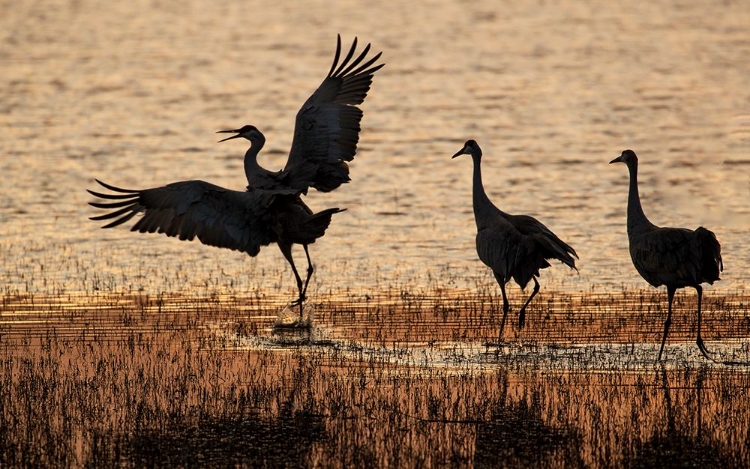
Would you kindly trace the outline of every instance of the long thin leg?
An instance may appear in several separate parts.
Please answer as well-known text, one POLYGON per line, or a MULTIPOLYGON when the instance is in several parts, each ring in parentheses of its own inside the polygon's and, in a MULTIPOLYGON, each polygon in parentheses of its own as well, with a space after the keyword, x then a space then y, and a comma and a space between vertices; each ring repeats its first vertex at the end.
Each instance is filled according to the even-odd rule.
POLYGON ((668 315, 666 320, 664 323, 664 329, 662 341, 657 361, 661 361, 662 354, 669 328, 671 324, 671 320, 672 308, 673 300, 676 288, 672 287, 668 287, 668 315))
POLYGON ((495 273, 496 280, 498 281, 501 291, 503 300, 503 314, 498 340, 499 343, 502 342, 502 337, 507 315, 509 308, 509 301, 508 301, 505 289, 505 280, 503 276, 495 273))
POLYGON ((295 277, 299 293, 298 299, 291 304, 299 304, 300 308, 300 317, 302 317, 302 311, 303 309, 302 304, 304 300, 303 295, 303 283, 294 263, 292 253, 292 246, 284 244, 285 245, 279 244, 279 248, 286 259, 289 263, 291 267, 295 277))
POLYGON ((697 338, 696 342, 700 350, 704 356, 706 358, 713 361, 708 352, 703 342, 701 335, 701 316, 702 294, 702 287, 699 285, 695 287, 698 295, 698 315, 697 334, 697 338))
POLYGON ((302 300, 306 299, 306 291, 310 280, 313 274, 314 270, 308 250, 308 245, 303 245, 304 252, 305 252, 308 264, 307 275, 306 279, 304 283, 304 286, 301 292, 301 296, 302 300))
POLYGON ((540 290, 540 286, 535 276, 531 278, 534 280, 534 288, 531 294, 525 303, 522 307, 519 313, 519 329, 523 329, 525 322, 525 312, 526 308, 531 301, 534 297, 540 290))

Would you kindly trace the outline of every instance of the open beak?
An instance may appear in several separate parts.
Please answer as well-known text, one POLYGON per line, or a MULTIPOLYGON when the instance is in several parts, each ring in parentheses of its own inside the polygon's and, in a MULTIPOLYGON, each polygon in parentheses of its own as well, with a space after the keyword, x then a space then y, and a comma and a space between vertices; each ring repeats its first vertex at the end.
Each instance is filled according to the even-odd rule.
POLYGON ((622 155, 612 160, 609 164, 612 164, 618 162, 622 162, 622 155))
POLYGON ((223 142, 232 139, 241 137, 240 132, 241 129, 235 129, 233 130, 222 130, 215 132, 218 133, 234 133, 237 135, 233 135, 229 137, 219 140, 217 143, 223 142))

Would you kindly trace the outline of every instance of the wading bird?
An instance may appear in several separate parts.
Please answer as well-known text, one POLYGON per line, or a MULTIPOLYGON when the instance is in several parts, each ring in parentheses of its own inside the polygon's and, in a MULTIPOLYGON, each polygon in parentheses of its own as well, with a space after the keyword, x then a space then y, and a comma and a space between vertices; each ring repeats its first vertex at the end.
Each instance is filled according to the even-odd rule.
POLYGON ((499 336, 501 341, 509 304, 504 286, 512 277, 523 290, 530 280, 534 280, 534 290, 519 311, 519 328, 523 328, 526 308, 540 288, 537 278, 540 270, 550 266, 547 260, 556 259, 576 270, 574 257, 578 258, 574 249, 560 239, 542 223, 530 216, 524 215, 510 215, 498 209, 489 199, 484 190, 481 172, 482 151, 476 141, 468 140, 462 149, 453 155, 453 159, 463 154, 470 154, 473 161, 473 208, 477 227, 476 246, 480 260, 486 265, 491 268, 500 287, 503 299, 503 314, 499 336))
POLYGON ((702 354, 709 360, 713 360, 709 355, 701 337, 701 321, 702 283, 706 282, 710 284, 720 279, 720 272, 724 270, 720 245, 714 233, 702 227, 693 230, 680 228, 659 227, 651 223, 644 214, 640 201, 637 178, 638 158, 632 150, 624 150, 620 156, 612 160, 610 164, 619 162, 627 164, 630 176, 627 210, 627 229, 631 259, 638 273, 650 284, 655 287, 666 285, 668 296, 668 312, 658 357, 660 362, 671 322, 672 306, 675 292, 677 288, 692 287, 696 289, 698 298, 697 344, 702 354))
POLYGON ((297 113, 293 144, 284 170, 272 172, 259 166, 255 158, 266 140, 258 129, 248 125, 236 130, 219 131, 237 134, 222 141, 240 137, 248 139, 252 144, 245 156, 244 167, 249 186, 245 192, 226 189, 203 181, 182 181, 151 189, 139 190, 122 189, 96 180, 112 193, 87 192, 107 202, 89 202, 92 206, 110 211, 91 220, 114 220, 102 228, 116 227, 143 212, 143 217, 134 224, 130 231, 161 233, 184 240, 199 239, 203 244, 245 252, 251 256, 257 255, 261 247, 275 242, 290 265, 296 279, 299 295, 294 304, 299 304, 301 313, 307 287, 314 270, 307 247, 324 234, 333 214, 343 210, 330 208, 314 214, 300 198, 311 187, 324 192, 332 191, 349 180, 347 162, 354 158, 358 141, 362 111, 356 106, 362 104, 370 88, 374 73, 385 64, 375 64, 382 52, 366 60, 370 44, 356 58, 357 38, 341 63, 341 39, 339 35, 334 60, 328 75, 297 113), (307 276, 303 282, 296 268, 292 254, 292 244, 301 244, 308 260, 307 276))

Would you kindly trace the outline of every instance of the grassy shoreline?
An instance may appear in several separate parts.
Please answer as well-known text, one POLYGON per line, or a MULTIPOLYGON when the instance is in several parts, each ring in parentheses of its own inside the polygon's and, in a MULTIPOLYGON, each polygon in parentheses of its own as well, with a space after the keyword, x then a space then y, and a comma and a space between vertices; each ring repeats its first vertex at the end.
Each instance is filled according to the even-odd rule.
MULTIPOLYGON (((527 328, 517 332, 513 308, 503 347, 492 346, 500 319, 497 296, 488 291, 429 289, 413 293, 394 289, 376 293, 317 294, 315 298, 315 327, 310 334, 275 335, 270 326, 285 300, 279 296, 238 297, 230 295, 193 296, 130 294, 4 295, 0 315, 0 462, 3 467, 108 467, 233 465, 247 467, 288 465, 299 467, 494 465, 537 467, 640 467, 657 456, 726 467, 746 467, 750 461, 750 369, 713 365, 701 360, 694 344, 694 298, 679 295, 664 364, 653 362, 666 307, 662 292, 651 290, 624 291, 611 294, 574 294, 543 291, 529 311, 527 328)), ((704 335, 709 349, 726 345, 734 357, 748 359, 750 298, 738 294, 705 297, 704 335)))

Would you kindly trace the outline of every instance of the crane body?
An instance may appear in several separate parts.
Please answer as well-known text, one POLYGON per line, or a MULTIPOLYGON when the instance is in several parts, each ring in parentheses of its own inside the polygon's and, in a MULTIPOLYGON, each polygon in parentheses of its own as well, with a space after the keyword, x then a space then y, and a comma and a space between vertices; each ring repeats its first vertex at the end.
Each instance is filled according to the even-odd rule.
POLYGON ((513 215, 503 212, 492 203, 486 193, 482 180, 481 167, 482 151, 476 141, 468 140, 460 151, 453 155, 453 159, 463 154, 471 155, 473 162, 473 175, 472 192, 474 216, 477 227, 476 248, 480 260, 492 270, 501 290, 503 301, 503 314, 499 336, 501 341, 509 306, 505 285, 512 278, 523 290, 532 279, 534 283, 533 291, 519 311, 519 329, 524 327, 526 308, 541 288, 537 279, 540 270, 551 266, 548 261, 555 258, 576 271, 575 260, 578 256, 573 248, 559 238, 546 226, 531 216, 525 215, 513 215))
POLYGON ((702 283, 712 284, 720 279, 720 273, 723 269, 723 261, 721 255, 721 247, 714 233, 702 226, 695 230, 657 226, 650 222, 643 211, 639 195, 637 175, 638 169, 638 156, 631 150, 624 150, 620 156, 610 161, 610 164, 621 162, 627 165, 630 177, 627 210, 627 228, 630 255, 634 266, 643 279, 655 287, 666 286, 668 295, 668 311, 664 326, 659 354, 656 361, 660 361, 671 323, 672 308, 675 291, 680 288, 691 287, 695 289, 698 295, 697 316, 697 337, 696 342, 702 354, 712 361, 701 337, 701 321, 702 283))
POLYGON ((347 162, 355 157, 363 113, 357 106, 362 104, 370 88, 374 74, 385 64, 376 64, 382 52, 368 58, 369 44, 355 57, 357 38, 346 55, 341 61, 341 39, 338 35, 336 53, 328 75, 300 109, 296 117, 295 134, 287 163, 281 171, 273 172, 261 167, 256 158, 265 143, 265 137, 255 126, 246 125, 239 129, 218 131, 235 134, 220 141, 243 137, 252 143, 245 155, 244 168, 248 185, 245 191, 229 190, 201 180, 177 182, 149 189, 124 189, 96 180, 108 193, 87 190, 104 201, 90 202, 91 206, 109 211, 91 220, 112 220, 102 228, 113 228, 143 214, 130 230, 145 233, 160 233, 183 240, 197 239, 203 244, 240 251, 255 257, 262 247, 275 242, 291 267, 296 281, 299 295, 293 304, 299 304, 301 315, 308 285, 314 270, 307 247, 325 234, 333 215, 344 210, 332 207, 315 213, 301 200, 310 187, 322 192, 332 191, 350 180, 347 162), (291 247, 296 244, 303 246, 308 263, 307 276, 303 281, 294 263, 291 247))

